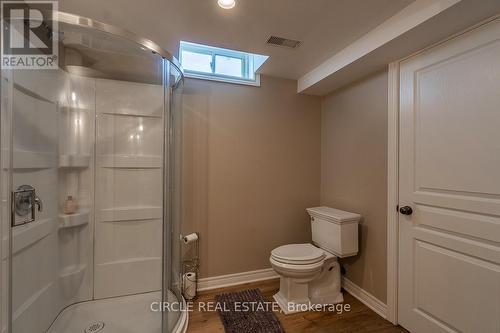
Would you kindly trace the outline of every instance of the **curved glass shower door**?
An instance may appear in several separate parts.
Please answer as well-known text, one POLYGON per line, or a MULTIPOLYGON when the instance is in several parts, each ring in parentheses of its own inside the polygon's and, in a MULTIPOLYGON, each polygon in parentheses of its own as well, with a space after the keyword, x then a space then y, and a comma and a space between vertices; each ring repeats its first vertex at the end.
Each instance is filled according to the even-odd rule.
POLYGON ((57 69, 2 70, 1 138, 2 250, 2 321, 7 333, 72 333, 77 332, 134 333, 162 333, 184 330, 186 312, 161 314, 154 305, 161 301, 182 302, 179 286, 180 257, 179 180, 178 156, 180 149, 180 99, 183 76, 174 59, 156 45, 129 32, 81 17, 59 13, 58 18, 59 33, 52 35, 59 43, 59 65, 57 69))

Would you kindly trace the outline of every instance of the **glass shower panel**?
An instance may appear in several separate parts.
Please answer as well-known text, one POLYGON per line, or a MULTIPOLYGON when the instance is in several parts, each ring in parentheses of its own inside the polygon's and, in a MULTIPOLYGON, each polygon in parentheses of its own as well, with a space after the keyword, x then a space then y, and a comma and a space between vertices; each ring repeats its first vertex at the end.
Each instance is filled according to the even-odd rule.
POLYGON ((11 96, 10 92, 11 72, 2 70, 0 85, 0 94, 1 98, 0 105, 0 167, 0 196, 1 200, 0 211, 0 239, 1 243, 0 250, 1 257, 0 274, 0 329, 3 333, 7 331, 7 324, 9 321, 9 311, 8 313, 10 295, 9 286, 10 249, 10 222, 11 212, 10 201, 11 187, 10 182, 11 158, 10 154, 11 134, 11 96))
POLYGON ((58 70, 13 70, 2 73, 1 90, 1 172, 0 176, 2 229, 2 282, 2 322, 8 322, 10 333, 63 333, 84 332, 106 327, 106 332, 157 333, 182 329, 180 312, 165 316, 151 310, 151 303, 163 300, 178 302, 183 299, 180 292, 180 220, 178 215, 180 170, 177 164, 179 151, 179 97, 183 79, 180 71, 150 47, 157 48, 154 44, 125 31, 64 13, 59 24, 60 62, 58 70))
MULTIPOLYGON (((181 72, 175 67, 167 64, 165 76, 168 80, 165 93, 168 109, 165 126, 168 130, 166 137, 166 156, 168 161, 165 176, 166 181, 165 186, 166 199, 165 204, 167 208, 165 214, 168 222, 165 237, 167 241, 165 251, 170 253, 168 256, 169 260, 164 268, 164 288, 167 292, 163 294, 163 301, 169 303, 176 303, 185 308, 181 288, 182 271, 181 270, 181 243, 180 239, 181 233, 181 177, 182 109, 181 109, 183 86, 183 81, 181 72)), ((183 325, 187 325, 186 318, 180 311, 169 311, 164 313, 164 326, 165 332, 179 331, 182 330, 183 325)))

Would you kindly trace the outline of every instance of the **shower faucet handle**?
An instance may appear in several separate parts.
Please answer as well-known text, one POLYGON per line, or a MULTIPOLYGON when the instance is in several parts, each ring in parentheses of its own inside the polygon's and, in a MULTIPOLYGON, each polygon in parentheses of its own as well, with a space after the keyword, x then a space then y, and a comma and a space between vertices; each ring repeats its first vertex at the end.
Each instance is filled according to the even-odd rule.
POLYGON ((36 195, 36 191, 34 187, 30 185, 21 185, 13 192, 12 199, 12 210, 14 214, 12 216, 12 227, 29 223, 35 221, 36 217, 36 211, 41 212, 43 209, 43 204, 41 199, 36 195))
POLYGON ((35 204, 37 207, 38 212, 42 212, 43 210, 43 203, 41 199, 37 196, 35 194, 35 198, 34 200, 35 204))

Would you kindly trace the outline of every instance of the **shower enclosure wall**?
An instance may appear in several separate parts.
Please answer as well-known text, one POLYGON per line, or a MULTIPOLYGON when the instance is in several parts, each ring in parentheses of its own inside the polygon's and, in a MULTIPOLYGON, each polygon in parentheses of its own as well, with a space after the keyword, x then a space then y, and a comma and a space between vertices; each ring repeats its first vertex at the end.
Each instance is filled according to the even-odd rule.
POLYGON ((2 333, 124 332, 151 333, 182 331, 187 323, 186 312, 159 313, 151 310, 151 303, 160 301, 183 302, 179 288, 180 258, 179 181, 180 107, 183 79, 182 72, 175 59, 152 42, 111 26, 65 13, 56 13, 60 32, 54 36, 59 42, 59 70, 2 70, 1 87, 1 235, 2 277, 1 299, 2 333))

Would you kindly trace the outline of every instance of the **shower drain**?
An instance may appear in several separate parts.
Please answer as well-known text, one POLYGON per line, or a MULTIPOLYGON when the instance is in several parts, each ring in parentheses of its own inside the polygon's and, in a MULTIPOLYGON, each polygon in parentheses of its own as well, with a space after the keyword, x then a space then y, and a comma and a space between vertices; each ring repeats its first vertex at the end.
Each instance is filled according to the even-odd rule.
POLYGON ((104 327, 105 326, 104 322, 93 322, 87 326, 84 331, 86 333, 95 333, 101 331, 104 327))

